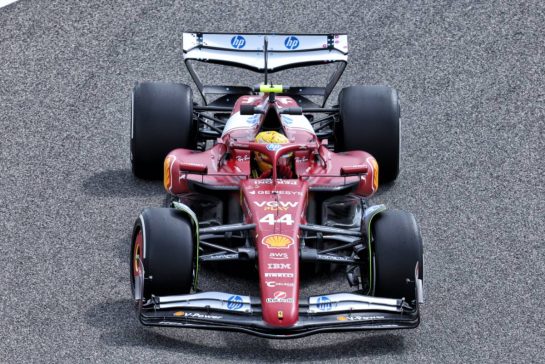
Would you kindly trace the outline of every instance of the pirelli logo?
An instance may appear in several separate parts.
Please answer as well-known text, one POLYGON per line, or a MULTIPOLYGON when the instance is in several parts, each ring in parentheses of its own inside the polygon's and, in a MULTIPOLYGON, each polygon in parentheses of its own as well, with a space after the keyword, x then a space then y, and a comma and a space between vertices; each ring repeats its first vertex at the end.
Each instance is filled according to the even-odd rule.
POLYGON ((292 273, 284 273, 268 272, 263 275, 267 278, 294 278, 294 274, 292 273))

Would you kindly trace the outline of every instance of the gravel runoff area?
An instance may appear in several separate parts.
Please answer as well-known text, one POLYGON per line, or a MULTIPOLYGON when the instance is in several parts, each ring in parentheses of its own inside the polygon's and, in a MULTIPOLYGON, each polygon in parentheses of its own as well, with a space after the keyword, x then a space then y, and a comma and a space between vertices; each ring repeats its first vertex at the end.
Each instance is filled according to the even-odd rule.
MULTIPOLYGON (((0 233, 0 294, 0 362, 235 362, 501 362, 544 362, 544 229, 545 5, 540 1, 273 1, 269 2, 223 1, 53 1, 21 0, 0 9, 0 233), (414 212, 421 227, 425 246, 425 299, 421 325, 417 330, 326 334, 288 341, 267 340, 236 333, 144 328, 137 321, 132 310, 128 270, 129 239, 133 222, 142 208, 163 205, 165 197, 161 184, 135 180, 130 173, 129 153, 130 91, 135 81, 164 80, 191 83, 181 60, 181 32, 190 30, 257 32, 348 32, 351 60, 332 100, 341 87, 359 84, 388 84, 399 90, 402 108, 402 171, 396 184, 383 190, 371 201, 414 212)), ((235 277, 213 271, 204 275, 207 287, 235 290, 253 286, 252 275, 235 277)), ((302 292, 318 288, 336 290, 344 277, 310 277, 302 292)), ((283 76, 322 85, 326 72, 318 67, 311 77, 297 71, 283 76)), ((216 67, 206 75, 212 80, 230 76, 216 67)), ((250 74, 243 79, 256 84, 260 77, 250 74)))

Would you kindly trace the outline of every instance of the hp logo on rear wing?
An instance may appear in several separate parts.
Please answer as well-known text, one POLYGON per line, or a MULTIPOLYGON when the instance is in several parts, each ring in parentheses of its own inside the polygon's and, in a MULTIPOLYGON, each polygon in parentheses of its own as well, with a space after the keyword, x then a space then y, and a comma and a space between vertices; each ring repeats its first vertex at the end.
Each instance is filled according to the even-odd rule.
POLYGON ((298 38, 294 36, 290 36, 286 38, 284 42, 285 47, 290 50, 294 50, 294 49, 298 48, 298 47, 300 43, 298 38))
POLYGON ((244 47, 246 43, 246 39, 242 36, 238 35, 231 37, 231 43, 232 47, 236 49, 240 49, 244 47))

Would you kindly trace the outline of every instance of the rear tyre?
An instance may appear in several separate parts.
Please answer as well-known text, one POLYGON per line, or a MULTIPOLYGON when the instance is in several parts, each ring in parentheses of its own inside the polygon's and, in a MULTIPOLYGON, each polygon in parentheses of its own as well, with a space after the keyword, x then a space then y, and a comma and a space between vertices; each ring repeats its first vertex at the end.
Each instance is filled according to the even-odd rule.
POLYGON ((375 293, 376 297, 398 298, 405 297, 406 301, 411 302, 416 298, 414 281, 415 277, 415 266, 419 261, 419 279, 423 279, 423 252, 422 241, 419 229, 413 215, 399 210, 386 210, 378 215, 373 221, 372 229, 374 238, 375 272, 376 276, 375 293))
POLYGON ((363 150, 374 156, 379 166, 379 183, 386 183, 392 182, 397 178, 399 171, 399 128, 400 108, 396 89, 385 86, 354 86, 341 89, 339 96, 340 119, 334 124, 335 142, 335 151, 363 150))
POLYGON ((192 92, 189 86, 181 84, 158 82, 143 82, 136 85, 133 90, 131 132, 131 158, 133 174, 139 178, 150 179, 158 179, 162 177, 164 159, 169 152, 177 148, 193 149, 196 145, 197 127, 193 119, 193 107, 192 92))
POLYGON ((131 249, 131 288, 135 300, 143 299, 147 300, 153 295, 172 295, 189 293, 193 282, 194 264, 194 234, 191 222, 182 212, 169 208, 149 208, 144 210, 135 223, 133 231, 131 249), (143 282, 143 287, 138 286, 139 282, 143 282))

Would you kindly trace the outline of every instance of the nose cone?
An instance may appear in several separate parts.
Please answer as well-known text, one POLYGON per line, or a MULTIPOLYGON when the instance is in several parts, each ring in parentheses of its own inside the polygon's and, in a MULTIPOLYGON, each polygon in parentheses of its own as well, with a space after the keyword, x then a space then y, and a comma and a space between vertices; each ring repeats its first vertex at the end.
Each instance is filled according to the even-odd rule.
POLYGON ((243 206, 248 221, 256 223, 256 247, 258 254, 258 262, 263 320, 272 326, 287 327, 292 326, 298 322, 299 294, 299 226, 302 222, 306 206, 307 182, 296 180, 278 180, 275 186, 269 178, 264 180, 247 180, 242 183, 243 206))
POLYGON ((295 243, 297 237, 281 234, 271 234, 264 237, 261 241, 259 257, 261 296, 263 320, 272 325, 277 326, 293 326, 298 320, 298 308, 299 292, 298 275, 299 269, 298 248, 298 244, 295 243))

